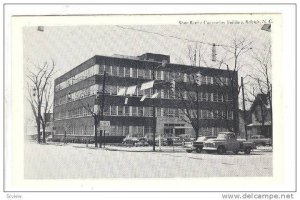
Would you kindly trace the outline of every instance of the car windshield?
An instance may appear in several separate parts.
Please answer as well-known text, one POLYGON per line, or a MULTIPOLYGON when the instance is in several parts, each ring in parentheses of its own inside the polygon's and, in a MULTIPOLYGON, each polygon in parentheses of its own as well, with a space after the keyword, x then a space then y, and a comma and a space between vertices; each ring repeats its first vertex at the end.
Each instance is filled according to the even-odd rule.
POLYGON ((206 137, 202 136, 203 137, 198 137, 197 142, 201 142, 206 140, 206 137))
POLYGON ((226 134, 218 134, 217 139, 226 139, 226 134))

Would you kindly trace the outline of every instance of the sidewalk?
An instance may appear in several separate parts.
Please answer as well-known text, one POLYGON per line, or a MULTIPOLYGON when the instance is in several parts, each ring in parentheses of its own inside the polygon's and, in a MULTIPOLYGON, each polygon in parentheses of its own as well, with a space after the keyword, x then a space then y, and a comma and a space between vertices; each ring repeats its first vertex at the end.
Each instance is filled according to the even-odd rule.
MULTIPOLYGON (((136 152, 153 152, 153 146, 135 147, 118 146, 110 145, 106 145, 105 149, 107 150, 114 151, 119 151, 136 152)), ((161 146, 161 148, 160 149, 157 145, 155 148, 155 150, 158 152, 186 152, 186 148, 185 148, 181 146, 174 146, 174 148, 171 146, 161 146)))
MULTIPOLYGON (((129 146, 123 146, 119 144, 118 145, 110 144, 105 145, 105 149, 103 145, 102 144, 102 148, 95 148, 95 144, 90 144, 87 146, 86 144, 72 143, 68 143, 66 144, 62 143, 50 142, 49 145, 66 146, 71 146, 77 148, 84 148, 93 149, 97 150, 97 149, 101 150, 116 151, 135 152, 153 152, 153 146, 145 146, 141 147, 129 146)), ((160 149, 157 145, 155 148, 156 152, 186 152, 186 148, 182 146, 173 146, 175 147, 169 146, 161 146, 161 148, 160 149)), ((272 152, 272 146, 258 146, 257 149, 253 149, 254 152, 272 152)))

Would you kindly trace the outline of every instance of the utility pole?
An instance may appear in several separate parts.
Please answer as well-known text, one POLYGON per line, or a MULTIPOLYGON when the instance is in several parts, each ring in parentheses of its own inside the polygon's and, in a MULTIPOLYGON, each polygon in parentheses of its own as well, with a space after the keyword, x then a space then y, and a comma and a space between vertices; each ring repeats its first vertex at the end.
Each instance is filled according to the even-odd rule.
POLYGON ((248 139, 247 129, 246 120, 246 114, 245 103, 244 90, 243 77, 241 77, 241 82, 242 90, 243 104, 243 108, 244 120, 245 126, 244 124, 245 131, 245 135, 247 141, 248 139))
MULTIPOLYGON (((153 128, 153 151, 155 151, 155 145, 156 129, 156 113, 155 98, 153 98, 152 101, 152 112, 153 128)), ((154 82, 156 78, 155 75, 155 68, 153 65, 152 75, 152 79, 154 82)), ((154 95, 154 84, 152 89, 153 93, 154 95)))
MULTIPOLYGON (((103 83, 102 88, 102 94, 101 109, 101 118, 99 119, 103 120, 104 118, 104 114, 105 98, 105 91, 106 75, 106 71, 104 70, 103 82, 102 85, 103 83)), ((102 131, 104 130, 101 130, 100 133, 100 148, 102 148, 102 131)), ((105 138, 105 135, 104 136, 105 138)))

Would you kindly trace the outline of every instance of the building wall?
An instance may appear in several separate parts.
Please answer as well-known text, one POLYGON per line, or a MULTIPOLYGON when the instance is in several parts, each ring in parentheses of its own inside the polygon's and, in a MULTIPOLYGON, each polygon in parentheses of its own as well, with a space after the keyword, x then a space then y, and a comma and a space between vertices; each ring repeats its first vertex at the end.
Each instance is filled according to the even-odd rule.
MULTIPOLYGON (((151 109, 153 104, 157 107, 157 133, 164 132, 164 124, 171 122, 182 123, 186 126, 192 127, 187 123, 182 121, 180 111, 183 105, 182 100, 176 99, 169 94, 169 83, 172 77, 179 77, 182 81, 176 80, 176 86, 193 87, 197 87, 192 83, 187 81, 189 74, 193 74, 200 69, 205 78, 203 83, 199 88, 199 92, 205 97, 201 97, 199 105, 201 112, 201 118, 200 122, 201 126, 200 133, 204 135, 215 134, 219 131, 226 130, 228 126, 233 127, 233 113, 237 108, 237 102, 234 106, 233 100, 238 98, 232 96, 230 82, 228 75, 230 72, 223 70, 204 68, 198 68, 194 73, 190 66, 171 64, 167 67, 163 69, 164 73, 155 73, 156 79, 161 84, 155 85, 154 92, 160 92, 158 99, 151 99, 147 98, 142 103, 140 100, 145 93, 141 91, 136 92, 133 96, 128 96, 128 104, 124 106, 125 97, 116 95, 117 91, 122 87, 124 87, 141 84, 152 79, 152 74, 153 66, 159 66, 160 62, 153 61, 137 60, 99 56, 95 56, 55 80, 54 109, 54 123, 56 135, 62 135, 65 131, 70 135, 94 135, 94 121, 89 111, 95 112, 101 104, 102 98, 95 99, 97 92, 102 91, 103 83, 103 74, 104 68, 108 75, 105 81, 106 88, 104 120, 110 120, 112 128, 110 135, 130 135, 144 136, 152 133, 153 118, 151 109), (229 83, 225 85, 215 83, 214 77, 221 77, 229 83), (230 117, 228 120, 222 119, 215 115, 216 112, 230 117), (143 115, 138 114, 140 109, 143 109, 143 115), (142 69, 145 76, 139 75, 142 69), (226 94, 227 99, 224 99, 224 94, 226 94), (181 73, 186 71, 190 73, 181 73), (134 109, 138 110, 137 114, 134 109), (122 109, 122 113, 118 111, 122 109)), ((185 129, 185 133, 194 134, 194 129, 185 129)), ((232 90, 237 91, 237 86, 235 83, 232 90)), ((145 92, 149 95, 153 94, 153 90, 145 92)), ((235 81, 237 84, 237 75, 233 74, 235 81)))

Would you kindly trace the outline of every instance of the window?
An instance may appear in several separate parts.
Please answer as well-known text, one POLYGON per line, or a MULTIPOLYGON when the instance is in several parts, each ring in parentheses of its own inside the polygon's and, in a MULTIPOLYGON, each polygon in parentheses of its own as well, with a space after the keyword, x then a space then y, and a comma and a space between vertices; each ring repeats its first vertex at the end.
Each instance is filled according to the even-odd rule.
POLYGON ((188 82, 188 75, 185 73, 184 72, 183 78, 183 82, 188 82))
POLYGON ((209 119, 213 118, 213 112, 209 110, 207 112, 207 118, 209 119))
POLYGON ((106 65, 105 68, 105 72, 109 75, 113 74, 111 73, 111 69, 112 67, 108 65, 106 65))
POLYGON ((165 80, 164 77, 165 72, 164 71, 160 71, 161 73, 161 80, 165 80))
POLYGON ((130 69, 131 68, 127 67, 125 69, 125 77, 130 77, 130 69))
POLYGON ((147 69, 145 69, 145 77, 144 75, 145 79, 151 79, 151 70, 147 69))
POLYGON ((177 117, 178 119, 179 115, 179 109, 175 108, 174 111, 175 109, 175 117, 177 117))
POLYGON ((118 66, 112 66, 112 76, 118 76, 118 66))
POLYGON ((122 134, 123 136, 123 126, 117 126, 117 130, 118 128, 117 133, 117 134, 121 136, 122 134))
POLYGON ((117 134, 117 126, 111 126, 110 133, 112 136, 118 135, 117 134))
MULTIPOLYGON (((189 94, 192 100, 196 100, 197 99, 197 95, 196 92, 190 92, 190 94, 189 94)), ((204 94, 204 93, 203 92, 203 94, 204 94)))
POLYGON ((207 76, 202 76, 202 84, 207 84, 207 76))
POLYGON ((140 135, 144 136, 144 127, 142 126, 138 126, 138 135, 140 135))
POLYGON ((170 79, 169 80, 170 72, 166 71, 164 73, 164 79, 165 81, 169 81, 170 79))
POLYGON ((128 134, 129 136, 129 126, 123 126, 123 135, 127 136, 128 134))
POLYGON ((213 101, 216 102, 218 101, 218 93, 213 93, 213 101))
POLYGON ((223 95, 219 93, 218 96, 218 102, 223 102, 223 95))
POLYGON ((111 106, 111 115, 116 116, 118 114, 117 111, 117 106, 111 106))
POLYGON ((169 76, 169 80, 174 80, 176 76, 176 72, 170 72, 169 76))
POLYGON ((187 75, 189 76, 189 81, 190 83, 194 83, 194 75, 192 74, 187 75))
POLYGON ((132 116, 138 116, 138 107, 132 106, 132 116))
POLYGON ((227 101, 233 101, 232 96, 228 94, 227 97, 227 101))
POLYGON ((135 68, 131 68, 132 72, 132 77, 134 78, 138 78, 137 69, 135 68))
POLYGON ((149 107, 144 107, 144 116, 149 117, 150 116, 150 112, 149 107))
POLYGON ((138 78, 144 78, 144 70, 142 69, 138 69, 138 78))
POLYGON ((138 107, 138 114, 139 116, 143 116, 144 114, 143 107, 138 107))
POLYGON ((169 112, 168 116, 170 117, 174 117, 175 113, 175 110, 173 108, 169 108, 169 112))
POLYGON ((130 132, 132 136, 136 137, 140 137, 140 135, 138 135, 138 127, 136 126, 130 126, 130 130, 131 128, 130 132))
POLYGON ((227 114, 229 120, 232 120, 233 118, 233 111, 228 111, 227 114))
POLYGON ((207 76, 207 84, 213 84, 214 82, 213 81, 213 77, 207 76))
POLYGON ((202 110, 202 115, 203 119, 207 119, 208 117, 208 115, 207 110, 202 110))
POLYGON ((130 111, 129 106, 124 106, 124 110, 126 110, 124 112, 125 116, 130 116, 130 111))
POLYGON ((155 75, 156 80, 162 80, 161 75, 162 77, 162 71, 157 71, 156 70, 155 75))
POLYGON ((110 106, 104 106, 104 112, 103 110, 104 115, 110 115, 110 106))
POLYGON ((118 116, 123 116, 123 106, 118 106, 118 116))
POLYGON ((160 93, 161 98, 165 98, 164 94, 164 90, 162 89, 161 88, 160 93))
POLYGON ((214 110, 213 113, 213 117, 214 119, 218 119, 218 110, 214 110))
POLYGON ((164 117, 168 117, 169 112, 169 108, 163 108, 163 115, 164 117))
POLYGON ((154 131, 152 131, 152 127, 150 126, 145 126, 144 129, 144 134, 150 134, 154 131))
POLYGON ((100 65, 99 70, 99 74, 102 75, 104 74, 105 66, 106 65, 100 65))
POLYGON ((120 67, 120 65, 118 69, 119 73, 118 71, 118 76, 123 77, 124 77, 125 73, 124 69, 125 71, 124 67, 120 67))
POLYGON ((157 107, 156 108, 156 116, 159 117, 161 116, 161 108, 157 107))
POLYGON ((182 73, 178 72, 177 71, 175 78, 176 81, 183 81, 182 73))

